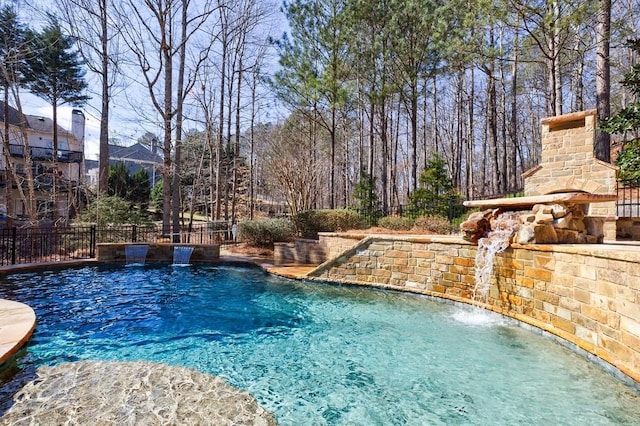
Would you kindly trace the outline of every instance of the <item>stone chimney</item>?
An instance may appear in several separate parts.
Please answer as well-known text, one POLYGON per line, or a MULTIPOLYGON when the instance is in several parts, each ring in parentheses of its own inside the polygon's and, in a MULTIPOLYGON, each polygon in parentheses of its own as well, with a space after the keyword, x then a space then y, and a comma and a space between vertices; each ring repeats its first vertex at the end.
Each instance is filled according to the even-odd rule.
POLYGON ((84 151, 85 122, 85 117, 83 111, 76 109, 72 109, 72 124, 71 133, 76 139, 83 151, 84 151))
MULTIPOLYGON (((616 194, 618 168, 610 164, 596 159, 594 153, 595 132, 597 127, 597 110, 589 110, 541 119, 542 131, 542 148, 541 163, 523 174, 525 189, 525 196, 547 195, 568 192, 584 192, 592 194, 616 194)), ((605 217, 605 239, 615 239, 616 201, 589 203, 589 211, 584 213, 591 216, 605 217)))

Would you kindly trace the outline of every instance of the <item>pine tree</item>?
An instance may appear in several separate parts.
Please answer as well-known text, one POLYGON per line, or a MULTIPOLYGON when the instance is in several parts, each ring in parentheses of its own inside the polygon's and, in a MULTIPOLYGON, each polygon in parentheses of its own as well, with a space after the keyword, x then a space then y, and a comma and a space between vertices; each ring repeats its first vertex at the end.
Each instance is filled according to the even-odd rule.
POLYGON ((420 186, 409 197, 410 204, 409 209, 410 215, 415 217, 425 215, 451 216, 450 210, 452 198, 455 198, 453 183, 446 169, 444 160, 436 155, 426 164, 425 169, 419 179, 420 186))
POLYGON ((74 41, 71 37, 64 34, 60 24, 55 17, 49 17, 49 23, 41 33, 36 34, 31 47, 32 52, 27 61, 27 66, 24 75, 27 88, 34 94, 50 103, 53 109, 53 167, 53 192, 54 206, 53 219, 56 220, 58 215, 57 198, 57 185, 56 178, 58 147, 58 124, 57 114, 59 105, 70 104, 74 106, 81 106, 90 98, 83 93, 88 86, 84 78, 85 73, 77 51, 73 50, 74 41))
POLYGON ((25 28, 19 21, 16 12, 12 6, 4 6, 0 11, 0 61, 2 65, 0 69, 0 80, 3 90, 3 110, 4 124, 2 134, 3 149, 5 157, 5 170, 0 172, 5 174, 5 182, 6 194, 5 199, 7 220, 6 224, 9 229, 13 226, 14 209, 13 188, 13 168, 9 145, 10 139, 10 120, 8 119, 10 110, 9 101, 9 94, 12 86, 18 84, 19 76, 24 61, 22 53, 25 36, 25 28))
POLYGON ((365 218, 369 222, 368 224, 372 226, 377 224, 377 220, 382 216, 381 204, 376 191, 376 178, 370 175, 366 171, 362 170, 360 173, 360 180, 357 185, 355 185, 352 196, 355 202, 355 207, 359 214, 365 218))

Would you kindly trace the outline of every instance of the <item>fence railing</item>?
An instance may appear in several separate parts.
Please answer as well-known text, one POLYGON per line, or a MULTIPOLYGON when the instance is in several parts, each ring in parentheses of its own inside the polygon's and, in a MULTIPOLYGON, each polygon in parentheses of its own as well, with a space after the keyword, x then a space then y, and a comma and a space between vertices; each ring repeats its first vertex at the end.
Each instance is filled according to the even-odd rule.
POLYGON ((616 203, 617 217, 636 218, 640 217, 640 185, 634 184, 635 185, 628 184, 618 181, 617 189, 618 199, 616 203))
MULTIPOLYGON (((58 149, 56 158, 60 162, 82 162, 83 156, 83 151, 77 151, 58 149)), ((30 154, 32 159, 35 160, 52 161, 54 156, 54 151, 52 148, 38 147, 30 147, 30 154)), ((11 156, 23 158, 25 154, 25 148, 23 145, 11 144, 9 146, 9 152, 11 156)))
MULTIPOLYGON (((160 225, 150 225, 133 225, 106 227, 87 226, 36 228, 20 228, 0 229, 0 266, 28 263, 61 261, 79 259, 89 259, 95 257, 97 243, 142 243, 173 242, 173 236, 163 235, 160 225)), ((190 227, 183 227, 176 236, 180 243, 203 244, 229 244, 233 242, 230 230, 218 222, 197 224, 190 227)))

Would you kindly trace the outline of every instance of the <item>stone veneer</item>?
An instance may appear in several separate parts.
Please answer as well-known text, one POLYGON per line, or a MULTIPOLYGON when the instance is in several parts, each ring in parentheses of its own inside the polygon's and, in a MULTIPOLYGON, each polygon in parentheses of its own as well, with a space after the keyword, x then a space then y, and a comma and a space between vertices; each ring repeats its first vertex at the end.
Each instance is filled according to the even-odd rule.
POLYGON ((308 239, 297 239, 293 242, 278 242, 274 243, 274 264, 279 265, 292 263, 303 264, 318 264, 327 260, 323 246, 318 240, 308 239))
MULTIPOLYGON (((549 332, 604 360, 635 381, 636 385, 640 382, 640 250, 619 245, 513 245, 504 252, 497 255, 487 308, 549 332)), ((337 282, 368 285, 429 295, 471 304, 474 285, 474 261, 477 247, 457 237, 431 236, 418 237, 390 236, 381 237, 370 236, 354 244, 333 259, 321 265, 308 275, 313 278, 337 282)), ((334 252, 345 245, 345 237, 334 238, 331 234, 321 235, 328 253, 334 252)))
POLYGON ((134 243, 98 243, 96 249, 96 257, 99 262, 126 262, 125 247, 131 245, 147 245, 148 249, 146 261, 151 262, 173 262, 173 249, 177 246, 188 246, 194 248, 189 261, 194 263, 203 262, 212 262, 217 261, 220 257, 220 250, 219 245, 213 244, 163 243, 136 244, 134 243))

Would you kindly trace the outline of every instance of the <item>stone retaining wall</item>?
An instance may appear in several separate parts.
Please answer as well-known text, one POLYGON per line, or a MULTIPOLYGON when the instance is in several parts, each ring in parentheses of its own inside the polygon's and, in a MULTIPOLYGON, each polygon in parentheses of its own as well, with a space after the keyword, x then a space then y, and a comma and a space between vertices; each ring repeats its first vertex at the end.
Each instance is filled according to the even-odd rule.
POLYGON ((319 242, 323 247, 328 260, 334 258, 343 252, 353 247, 366 237, 366 234, 353 234, 322 232, 318 234, 319 236, 319 242))
MULTIPOLYGON (((550 332, 601 358, 635 381, 640 383, 640 250, 618 245, 514 245, 496 257, 493 280, 489 292, 488 308, 550 332)), ((310 273, 311 278, 357 284, 363 284, 419 293, 470 303, 474 286, 474 261, 477 248, 459 238, 441 237, 367 237, 310 273)), ((330 251, 341 245, 343 240, 332 243, 330 235, 324 237, 330 251)))
POLYGON ((274 243, 274 263, 277 265, 282 265, 287 263, 310 264, 318 264, 327 260, 324 247, 318 240, 306 239, 297 239, 293 242, 289 243, 274 243))
POLYGON ((617 240, 627 240, 640 241, 640 218, 621 218, 619 217, 616 222, 617 230, 617 240))

